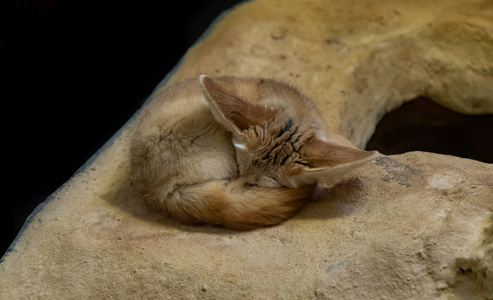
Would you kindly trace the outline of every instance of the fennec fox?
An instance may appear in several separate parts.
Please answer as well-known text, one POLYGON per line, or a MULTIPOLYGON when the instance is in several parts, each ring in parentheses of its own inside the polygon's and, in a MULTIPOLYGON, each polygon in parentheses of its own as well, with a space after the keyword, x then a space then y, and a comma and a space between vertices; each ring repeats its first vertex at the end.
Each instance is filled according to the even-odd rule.
POLYGON ((168 88, 156 95, 154 100, 145 107, 139 116, 131 145, 131 171, 137 185, 151 204, 162 209, 180 221, 191 224, 206 223, 221 225, 232 229, 243 230, 278 224, 294 214, 312 194, 317 181, 335 178, 363 163, 372 159, 375 153, 345 147, 327 142, 322 118, 312 102, 293 87, 271 79, 246 79, 230 77, 212 78, 203 75, 197 80, 191 80, 168 88))

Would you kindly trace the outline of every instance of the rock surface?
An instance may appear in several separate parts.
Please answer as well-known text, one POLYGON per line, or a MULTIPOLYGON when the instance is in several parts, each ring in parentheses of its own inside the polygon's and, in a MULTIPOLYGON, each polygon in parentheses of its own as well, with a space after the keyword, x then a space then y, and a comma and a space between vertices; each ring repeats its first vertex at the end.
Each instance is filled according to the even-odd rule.
MULTIPOLYGON (((132 126, 131 122, 80 172, 58 191, 35 217, 0 265, 0 299, 139 298, 187 299, 192 298, 217 299, 362 299, 493 299, 493 165, 449 156, 420 152, 379 158, 332 187, 321 185, 314 200, 293 218, 278 226, 240 233, 210 226, 194 227, 180 225, 149 209, 130 184, 128 160, 128 141, 132 126)), ((445 106, 464 113, 493 113, 493 2, 488 0, 386 1, 259 0, 245 3, 228 14, 205 39, 189 50, 181 65, 166 84, 171 84, 200 74, 272 77, 294 84, 316 102, 326 119, 328 130, 337 134, 332 138, 339 142, 364 147, 379 120, 386 112, 419 95, 426 96, 445 106)))

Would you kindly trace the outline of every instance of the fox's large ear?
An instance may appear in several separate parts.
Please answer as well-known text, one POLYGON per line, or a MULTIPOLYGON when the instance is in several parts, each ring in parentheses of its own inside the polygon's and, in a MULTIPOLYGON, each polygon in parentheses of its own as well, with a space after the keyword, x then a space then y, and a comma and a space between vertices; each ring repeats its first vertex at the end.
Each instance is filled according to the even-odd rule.
POLYGON ((316 138, 312 138, 306 142, 302 149, 302 154, 308 164, 308 168, 304 168, 303 175, 313 178, 318 178, 325 181, 329 180, 333 182, 342 178, 343 176, 364 164, 376 158, 380 154, 376 151, 365 151, 351 148, 320 140, 316 138))
POLYGON ((258 104, 243 98, 227 88, 222 86, 206 75, 200 75, 199 80, 202 90, 207 101, 216 120, 224 126, 228 130, 236 134, 241 135, 241 131, 247 129, 251 126, 259 125, 273 116, 277 112, 272 108, 267 107, 261 104, 258 104))

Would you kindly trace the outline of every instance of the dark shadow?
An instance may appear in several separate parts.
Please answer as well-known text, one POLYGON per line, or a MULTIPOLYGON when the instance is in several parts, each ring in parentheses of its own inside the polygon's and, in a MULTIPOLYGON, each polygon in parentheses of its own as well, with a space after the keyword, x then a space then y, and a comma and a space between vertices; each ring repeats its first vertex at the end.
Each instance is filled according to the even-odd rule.
POLYGON ((302 209, 299 214, 295 215, 294 218, 311 219, 324 219, 348 216, 350 215, 362 205, 361 201, 362 197, 363 184, 358 177, 350 177, 341 181, 331 187, 322 187, 317 189, 312 197, 302 209))
POLYGON ((377 150, 385 155, 399 154, 411 151, 423 151, 444 154, 473 159, 488 163, 493 163, 493 115, 465 115, 443 107, 424 97, 419 97, 386 114, 378 124, 374 133, 367 145, 366 150, 377 150))
POLYGON ((166 224, 174 222, 158 210, 152 208, 136 188, 129 175, 125 177, 125 178, 119 186, 114 185, 114 189, 101 196, 104 200, 124 211, 138 218, 151 222, 166 224))

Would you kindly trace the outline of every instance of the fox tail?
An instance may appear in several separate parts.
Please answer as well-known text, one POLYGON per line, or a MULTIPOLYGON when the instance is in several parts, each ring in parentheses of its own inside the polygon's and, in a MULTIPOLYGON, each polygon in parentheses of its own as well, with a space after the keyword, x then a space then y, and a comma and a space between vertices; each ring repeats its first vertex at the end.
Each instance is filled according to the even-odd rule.
POLYGON ((200 223, 214 224, 237 230, 247 230, 265 226, 275 225, 280 223, 293 215, 299 210, 314 191, 315 185, 306 185, 296 189, 290 188, 266 188, 245 185, 238 181, 213 181, 205 183, 179 187, 161 203, 162 208, 174 217, 182 222, 195 224, 200 223))

